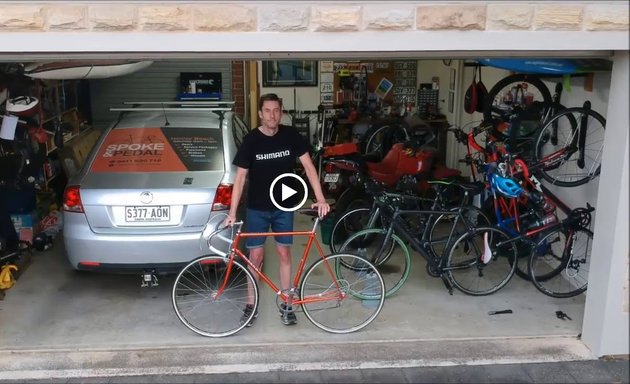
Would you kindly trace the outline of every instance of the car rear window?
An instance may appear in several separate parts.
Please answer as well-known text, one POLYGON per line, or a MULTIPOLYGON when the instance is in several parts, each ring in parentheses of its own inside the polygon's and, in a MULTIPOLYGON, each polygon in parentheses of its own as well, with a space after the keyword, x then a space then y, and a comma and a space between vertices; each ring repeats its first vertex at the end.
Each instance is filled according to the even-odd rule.
POLYGON ((220 129, 176 127, 161 127, 151 128, 143 127, 141 128, 116 128, 111 130, 105 138, 91 167, 92 172, 168 172, 224 170, 222 137, 220 129))

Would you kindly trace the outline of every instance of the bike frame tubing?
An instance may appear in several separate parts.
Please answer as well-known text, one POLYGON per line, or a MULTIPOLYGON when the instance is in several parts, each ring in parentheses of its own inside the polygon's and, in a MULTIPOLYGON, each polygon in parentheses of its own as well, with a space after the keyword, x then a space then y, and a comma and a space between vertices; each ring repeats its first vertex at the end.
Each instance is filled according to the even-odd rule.
MULTIPOLYGON (((308 240, 293 281, 293 286, 297 287, 305 266, 311 246, 314 243, 321 258, 325 260, 325 255, 317 239, 315 231, 296 231, 292 232, 277 232, 255 233, 237 233, 232 245, 232 249, 230 250, 227 270, 224 282, 217 292, 217 296, 222 293, 227 283, 236 254, 245 262, 247 266, 257 274, 283 301, 287 302, 289 298, 286 294, 257 267, 237 248, 238 243, 241 238, 279 236, 308 236, 308 240)), ((298 305, 306 303, 328 301, 336 297, 322 296, 310 297, 303 299, 291 300, 293 304, 298 305)), ((329 264, 325 261, 326 267, 331 277, 331 281, 335 284, 337 289, 340 288, 337 280, 329 264)))

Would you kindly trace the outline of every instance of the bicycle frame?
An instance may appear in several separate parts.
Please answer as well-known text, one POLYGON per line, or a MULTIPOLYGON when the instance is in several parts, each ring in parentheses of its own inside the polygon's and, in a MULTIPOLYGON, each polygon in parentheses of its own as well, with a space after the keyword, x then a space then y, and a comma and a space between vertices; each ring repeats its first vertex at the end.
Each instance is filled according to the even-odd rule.
MULTIPOLYGON (((247 266, 256 273, 258 277, 268 285, 284 302, 288 302, 290 297, 286 294, 270 279, 243 254, 237 247, 240 239, 254 237, 285 236, 308 236, 308 240, 298 267, 293 280, 293 287, 297 287, 300 281, 312 244, 314 243, 321 258, 325 260, 325 255, 322 248, 317 239, 315 230, 319 222, 319 218, 316 218, 312 231, 275 232, 255 233, 243 233, 239 229, 232 243, 227 257, 229 258, 227 266, 226 276, 223 282, 217 291, 214 297, 219 297, 223 292, 228 282, 232 266, 237 256, 244 261, 247 266)), ((340 287, 331 266, 325 261, 326 268, 331 276, 331 280, 336 286, 337 290, 327 290, 332 296, 319 295, 302 299, 294 299, 291 296, 291 302, 295 305, 300 305, 304 303, 308 303, 326 301, 343 298, 345 296, 340 287), (335 291, 340 293, 335 295, 335 291)))
MULTIPOLYGON (((456 215, 455 220, 450 230, 446 244, 450 244, 454 238, 455 230, 460 219, 468 224, 462 212, 466 199, 463 199, 461 204, 456 211, 450 210, 439 210, 435 209, 427 210, 403 210, 396 208, 392 215, 390 224, 384 239, 388 239, 395 233, 411 244, 412 248, 422 255, 432 268, 442 273, 452 269, 466 268, 467 267, 445 268, 443 266, 444 255, 437 255, 429 245, 434 244, 428 239, 432 226, 437 217, 444 215, 456 215), (405 215, 423 215, 429 216, 420 239, 412 233, 402 218, 405 215)), ((384 240, 377 254, 382 254, 387 241, 384 240)), ((449 248, 445 247, 444 252, 449 248)), ((469 193, 465 193, 466 198, 469 193)), ((469 225, 469 229, 474 228, 469 225)))

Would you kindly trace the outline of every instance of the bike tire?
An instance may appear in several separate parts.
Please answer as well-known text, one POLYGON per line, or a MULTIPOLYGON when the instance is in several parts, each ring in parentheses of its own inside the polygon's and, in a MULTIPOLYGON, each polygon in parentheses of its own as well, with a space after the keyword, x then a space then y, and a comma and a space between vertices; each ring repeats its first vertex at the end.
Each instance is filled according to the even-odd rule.
POLYGON ((528 91, 530 91, 529 87, 535 88, 535 100, 542 101, 548 103, 554 102, 552 96, 548 88, 542 80, 538 76, 531 74, 512 74, 500 80, 489 90, 486 98, 484 98, 484 122, 491 122, 498 118, 504 121, 506 116, 512 109, 505 111, 495 106, 499 103, 497 98, 503 94, 505 90, 517 85, 524 83, 528 84, 528 91))
MULTIPOLYGON (((386 239, 387 229, 375 229, 362 230, 350 236, 340 248, 339 252, 348 253, 358 255, 374 264, 380 273, 385 284, 386 291, 385 296, 388 297, 397 292, 404 284, 408 277, 411 265, 409 250, 401 238, 392 233, 390 244, 385 245, 385 254, 378 254, 379 247, 386 239), (361 237, 370 237, 369 244, 362 244, 361 237), (400 248, 396 250, 396 245, 400 248)), ((352 265, 340 259, 341 266, 347 269, 353 269, 352 265)))
POLYGON ((516 242, 510 241, 511 237, 503 231, 495 227, 479 227, 463 235, 453 243, 448 252, 448 257, 444 268, 451 283, 458 289, 467 294, 475 296, 489 295, 501 289, 508 283, 515 273, 516 263, 510 260, 517 258, 517 251, 516 242), (485 234, 489 234, 488 247, 491 253, 491 258, 486 263, 482 261, 485 234), (503 242, 507 243, 499 246, 503 242))
POLYGON ((258 286, 252 274, 248 268, 237 262, 218 256, 204 256, 189 263, 180 271, 175 280, 171 294, 173 308, 179 320, 190 330, 202 336, 211 337, 223 337, 235 334, 244 328, 252 319, 258 308, 259 296, 258 286), (244 307, 248 300, 247 284, 253 286, 254 298, 254 309, 246 322, 240 323, 244 307), (223 284, 227 283, 219 299, 215 300, 211 297, 223 284))
POLYGON ((603 149, 606 119, 596 111, 580 107, 565 108, 552 117, 541 129, 536 139, 534 147, 534 164, 542 164, 555 154, 559 159, 544 166, 539 170, 543 178, 554 185, 565 187, 573 187, 585 184, 599 175, 601 167, 601 157, 603 153, 603 149), (579 137, 581 129, 586 129, 585 148, 584 155, 594 162, 587 167, 585 163, 580 165, 579 137), (550 139, 551 131, 555 131, 557 135, 562 135, 561 139, 554 145, 550 139), (590 130, 582 126, 583 117, 588 125, 592 125, 590 130), (573 180, 564 178, 571 174, 576 175, 573 180), (578 168, 589 170, 585 173, 578 173, 578 168), (557 154, 568 154, 568 157, 561 157, 557 154), (590 149, 585 149, 588 144, 590 149), (590 148, 591 144, 595 148, 590 148), (589 154, 587 157, 586 150, 589 154))
POLYGON ((548 296, 556 298, 568 298, 579 295, 587 290, 591 253, 592 240, 593 234, 590 230, 582 228, 561 228, 548 234, 540 240, 534 248, 528 262, 528 267, 531 281, 538 290, 548 296), (537 277, 544 276, 544 280, 537 277), (553 249, 554 244, 558 245, 553 249))
POLYGON ((409 127, 408 124, 401 120, 388 120, 375 125, 366 131, 361 140, 361 152, 364 154, 375 152, 379 154, 380 159, 384 158, 393 145, 400 142, 405 142, 408 138, 409 127))
POLYGON ((372 322, 381 311, 385 297, 385 288, 383 280, 375 266, 368 261, 355 255, 345 254, 332 254, 314 262, 306 271, 301 283, 300 292, 301 305, 305 315, 316 327, 328 332, 342 334, 358 331, 372 322), (341 257, 358 267, 354 269, 344 269, 341 277, 338 272, 341 257))

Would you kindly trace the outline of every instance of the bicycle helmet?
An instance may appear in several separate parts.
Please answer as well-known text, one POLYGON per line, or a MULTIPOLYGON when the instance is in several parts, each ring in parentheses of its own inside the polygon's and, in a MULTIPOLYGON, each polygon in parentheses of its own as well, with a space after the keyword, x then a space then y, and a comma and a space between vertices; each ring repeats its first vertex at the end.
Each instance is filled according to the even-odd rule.
POLYGON ((504 196, 512 198, 517 198, 522 194, 523 190, 522 188, 517 182, 510 178, 503 177, 495 173, 492 175, 491 180, 492 187, 504 196))

